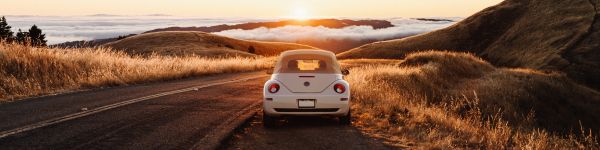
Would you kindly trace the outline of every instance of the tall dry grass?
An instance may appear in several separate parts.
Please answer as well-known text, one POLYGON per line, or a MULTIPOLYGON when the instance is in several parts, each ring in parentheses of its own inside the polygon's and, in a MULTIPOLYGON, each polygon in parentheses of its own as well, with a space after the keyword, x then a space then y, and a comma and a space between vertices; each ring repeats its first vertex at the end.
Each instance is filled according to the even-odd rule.
POLYGON ((15 44, 0 43, 0 102, 26 97, 72 90, 98 87, 124 85, 147 82, 168 80, 212 74, 237 72, 258 70, 270 67, 273 62, 273 58, 209 58, 187 57, 163 57, 159 56, 143 57, 131 56, 121 52, 116 52, 109 49, 99 48, 63 49, 37 48, 15 44))
POLYGON ((574 84, 560 73, 548 73, 525 69, 513 69, 497 68, 482 60, 469 54, 429 51, 409 55, 406 60, 396 65, 374 65, 350 69, 351 74, 345 78, 352 84, 353 112, 356 119, 355 125, 359 126, 364 132, 372 136, 386 139, 390 144, 401 147, 418 148, 433 148, 452 149, 456 148, 477 149, 565 149, 581 148, 586 149, 596 149, 600 148, 596 138, 589 129, 597 129, 599 100, 597 92, 574 84))

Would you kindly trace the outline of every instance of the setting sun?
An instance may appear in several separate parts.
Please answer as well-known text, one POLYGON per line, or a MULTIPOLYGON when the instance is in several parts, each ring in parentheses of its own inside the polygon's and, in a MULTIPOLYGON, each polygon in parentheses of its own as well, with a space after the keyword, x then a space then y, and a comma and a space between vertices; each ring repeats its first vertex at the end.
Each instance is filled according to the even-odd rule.
POLYGON ((310 16, 307 10, 305 9, 307 8, 297 7, 293 10, 291 18, 293 19, 300 20, 306 20, 310 18, 310 16))

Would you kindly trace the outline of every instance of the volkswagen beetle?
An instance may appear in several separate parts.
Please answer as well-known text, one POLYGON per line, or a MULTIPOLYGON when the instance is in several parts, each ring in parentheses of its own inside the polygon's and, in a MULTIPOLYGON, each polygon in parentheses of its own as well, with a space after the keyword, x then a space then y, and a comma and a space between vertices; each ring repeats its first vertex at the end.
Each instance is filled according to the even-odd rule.
POLYGON ((284 52, 280 55, 272 72, 271 78, 264 84, 263 115, 263 122, 266 127, 273 126, 279 117, 284 116, 298 116, 325 115, 334 116, 339 118, 341 124, 351 124, 350 101, 350 88, 349 83, 344 80, 343 76, 349 73, 347 70, 341 70, 334 53, 323 50, 292 50, 284 52))

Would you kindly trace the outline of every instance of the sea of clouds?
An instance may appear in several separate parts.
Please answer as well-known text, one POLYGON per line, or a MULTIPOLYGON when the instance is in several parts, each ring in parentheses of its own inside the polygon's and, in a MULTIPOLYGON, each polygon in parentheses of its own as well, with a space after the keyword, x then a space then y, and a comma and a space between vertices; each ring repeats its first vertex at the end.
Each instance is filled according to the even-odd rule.
MULTIPOLYGON (((87 40, 116 37, 120 35, 135 34, 158 28, 162 28, 176 26, 184 27, 197 26, 209 26, 223 24, 235 24, 251 22, 276 21, 280 19, 227 18, 214 18, 180 17, 159 15, 133 16, 94 15, 90 16, 5 16, 9 24, 16 33, 19 28, 25 31, 35 24, 41 28, 46 34, 49 45, 68 41, 87 40)), ((290 26, 269 29, 267 28, 259 28, 251 30, 229 30, 215 33, 215 34, 244 39, 293 42, 299 40, 310 38, 341 40, 349 39, 354 40, 376 40, 407 36, 422 33, 449 26, 456 22, 442 21, 438 22, 428 21, 420 21, 415 19, 405 18, 388 18, 396 27, 375 30, 368 26, 354 26, 338 29, 334 29, 322 27, 312 27, 290 26)), ((458 21, 462 18, 443 18, 458 21)))
MULTIPOLYGON (((251 30, 243 30, 239 29, 216 32, 215 34, 236 38, 253 40, 276 41, 291 42, 300 41, 308 39, 317 40, 354 40, 358 41, 363 40, 382 40, 408 36, 422 33, 446 27, 455 23, 456 22, 444 21, 423 21, 407 18, 393 18, 385 20, 391 21, 394 27, 379 29, 374 29, 370 26, 351 26, 338 29, 322 27, 322 26, 315 27, 305 26, 288 26, 276 28, 259 28, 251 30)), ((454 18, 453 19, 458 20, 458 18, 454 18)))

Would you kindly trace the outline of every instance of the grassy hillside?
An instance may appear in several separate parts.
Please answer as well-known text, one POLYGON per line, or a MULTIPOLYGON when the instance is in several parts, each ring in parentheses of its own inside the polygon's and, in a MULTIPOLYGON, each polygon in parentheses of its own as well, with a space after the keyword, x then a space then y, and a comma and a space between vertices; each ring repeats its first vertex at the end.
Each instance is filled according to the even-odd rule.
POLYGON ((559 70, 565 72, 570 77, 583 84, 600 89, 600 51, 600 20, 598 14, 600 10, 600 0, 595 0, 507 0, 497 5, 483 10, 450 27, 432 32, 402 39, 372 43, 348 51, 338 55, 339 58, 404 58, 408 53, 432 49, 471 52, 498 66, 513 67, 523 67, 547 70, 559 70))
POLYGON ((459 148, 476 149, 548 149, 599 148, 597 140, 591 133, 597 136, 600 124, 600 93, 586 87, 576 84, 562 74, 554 72, 545 72, 528 69, 497 68, 485 61, 470 54, 463 53, 432 51, 426 51, 407 55, 405 60, 395 65, 375 65, 350 69, 351 74, 345 78, 351 83, 354 116, 357 116, 355 123, 365 132, 373 136, 387 139, 390 144, 402 147, 411 147, 451 149, 459 148))
POLYGON ((136 55, 149 55, 154 53, 159 55, 184 56, 194 55, 208 57, 225 57, 229 56, 240 57, 250 57, 258 55, 267 56, 273 56, 287 50, 300 49, 310 49, 314 47, 297 44, 273 42, 260 42, 256 41, 240 40, 216 35, 202 32, 186 31, 169 31, 167 32, 159 32, 142 34, 130 37, 103 45, 104 46, 119 50, 124 50, 126 53, 136 55), (251 52, 252 47, 254 48, 254 52, 251 52))
POLYGON ((597 14, 600 13, 600 0, 506 0, 496 6, 490 7, 450 27, 428 33, 402 39, 372 43, 338 54, 338 58, 403 59, 396 65, 376 65, 351 69, 351 74, 346 78, 351 84, 356 123, 365 132, 376 137, 381 137, 398 146, 450 149, 462 148, 475 149, 599 149, 598 134, 600 134, 600 74, 600 19, 597 14))
POLYGON ((72 90, 141 83, 155 81, 160 81, 212 74, 248 71, 264 69, 272 66, 273 59, 261 57, 257 58, 243 58, 239 57, 225 58, 171 57, 154 56, 148 57, 133 57, 124 53, 102 48, 97 49, 89 48, 74 49, 44 48, 35 48, 14 44, 0 43, 0 102, 26 97, 67 91, 72 90))

